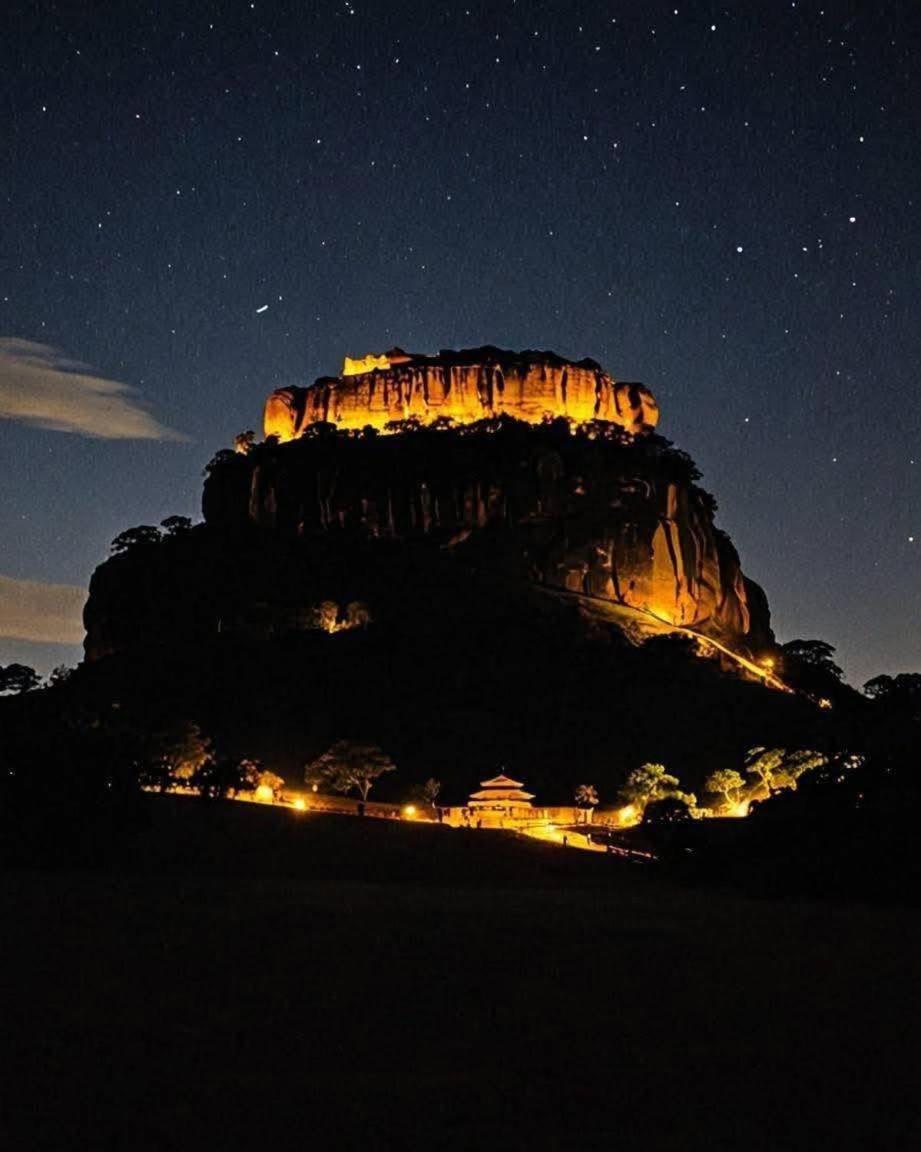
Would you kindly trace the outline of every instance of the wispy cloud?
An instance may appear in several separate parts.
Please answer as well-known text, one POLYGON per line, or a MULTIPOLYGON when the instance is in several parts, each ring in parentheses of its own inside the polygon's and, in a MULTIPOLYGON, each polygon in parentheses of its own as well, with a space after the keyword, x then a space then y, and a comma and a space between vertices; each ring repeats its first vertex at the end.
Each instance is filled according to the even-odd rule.
POLYGON ((185 440, 185 436, 162 425, 144 408, 135 390, 123 383, 95 375, 88 366, 69 359, 52 347, 23 339, 0 337, 0 419, 9 419, 41 428, 103 439, 185 440))
POLYGON ((0 637, 55 644, 81 644, 83 637, 82 610, 87 597, 86 591, 81 587, 16 579, 0 575, 0 637))

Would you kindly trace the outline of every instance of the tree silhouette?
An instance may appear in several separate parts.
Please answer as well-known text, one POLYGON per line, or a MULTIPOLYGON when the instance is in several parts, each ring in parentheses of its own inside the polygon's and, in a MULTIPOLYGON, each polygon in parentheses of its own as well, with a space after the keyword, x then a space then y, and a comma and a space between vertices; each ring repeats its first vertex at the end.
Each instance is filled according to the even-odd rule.
POLYGON ((204 798, 217 799, 247 790, 250 786, 244 766, 245 762, 227 755, 218 754, 201 761, 190 780, 191 785, 197 789, 204 798))
POLYGON ((791 658, 800 663, 822 668, 831 673, 839 680, 844 674, 834 661, 835 647, 823 640, 815 640, 795 639, 782 645, 782 650, 786 658, 791 658))
POLYGON ((375 745, 359 743, 342 739, 308 766, 305 776, 308 783, 318 779, 334 791, 345 793, 355 789, 364 803, 375 781, 385 774, 394 771, 396 767, 383 751, 375 745))
POLYGON ((867 680, 863 686, 863 692, 871 699, 883 699, 892 694, 894 686, 895 678, 887 674, 882 674, 867 680))
POLYGON ((909 716, 917 714, 921 708, 921 673, 902 673, 895 676, 879 675, 866 682, 863 687, 863 693, 876 703, 885 706, 887 710, 902 712, 909 716))
POLYGON ((150 740, 150 745, 145 755, 141 775, 142 784, 163 791, 176 784, 199 787, 202 770, 213 758, 211 742, 194 723, 186 723, 165 732, 155 733, 150 740))
POLYGON ((686 823, 693 819, 692 812, 692 806, 683 795, 671 795, 647 804, 643 813, 642 824, 647 825, 686 823))
POLYGON ((433 777, 429 777, 422 786, 421 793, 423 800, 432 807, 435 807, 436 803, 441 791, 441 782, 433 777))
POLYGON ((168 536, 177 536, 189 531, 192 526, 192 520, 188 517, 176 515, 172 515, 161 521, 161 527, 164 528, 168 536))
POLYGON ((366 604, 359 601, 352 601, 347 604, 345 611, 345 627, 350 629, 366 627, 371 621, 371 614, 366 604))
POLYGON ((236 435, 234 439, 234 449, 237 454, 248 454, 251 450, 254 444, 255 438, 255 434, 253 430, 246 430, 236 435))
POLYGON ((110 546, 111 555, 119 555, 132 550, 139 546, 157 544, 161 539, 161 533, 159 528, 148 525, 140 525, 126 530, 115 537, 110 546))
POLYGON ((599 801, 599 796, 596 787, 591 784, 579 784, 574 791, 574 797, 576 805, 581 808, 591 809, 598 805, 599 801))
POLYGON ((34 669, 25 665, 14 663, 0 668, 0 693, 11 693, 22 694, 35 689, 40 685, 41 679, 34 669))
POLYGON ((65 684, 71 677, 76 669, 62 664, 53 668, 48 678, 49 685, 56 687, 65 684))

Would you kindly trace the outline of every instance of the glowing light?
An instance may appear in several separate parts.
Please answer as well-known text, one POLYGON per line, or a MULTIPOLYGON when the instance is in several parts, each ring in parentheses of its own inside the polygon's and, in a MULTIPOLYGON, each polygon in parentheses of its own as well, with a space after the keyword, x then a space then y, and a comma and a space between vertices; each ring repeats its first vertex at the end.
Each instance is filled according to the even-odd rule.
POLYGON ((296 797, 293 801, 293 806, 296 810, 301 811, 305 811, 307 807, 306 800, 302 797, 296 797))
POLYGON ((743 818, 749 815, 749 801, 740 801, 729 808, 725 815, 735 818, 743 818))
POLYGON ((831 699, 825 698, 820 698, 818 701, 818 707, 822 709, 830 709, 833 707, 831 699))
POLYGON ((408 804, 403 807, 402 812, 404 818, 412 819, 416 816, 417 812, 416 806, 412 804, 408 804))
POLYGON ((271 786, 265 784, 261 784, 255 789, 254 798, 257 802, 264 803, 274 803, 274 791, 271 786))
POLYGON ((624 806, 618 810, 617 816, 619 824, 625 825, 635 823, 639 818, 639 809, 632 803, 624 806))

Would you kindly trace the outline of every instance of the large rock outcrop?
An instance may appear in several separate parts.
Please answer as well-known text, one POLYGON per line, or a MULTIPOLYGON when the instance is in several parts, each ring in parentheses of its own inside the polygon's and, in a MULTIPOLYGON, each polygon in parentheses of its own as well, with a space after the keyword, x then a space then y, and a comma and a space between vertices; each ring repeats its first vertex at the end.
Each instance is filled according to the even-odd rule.
MULTIPOLYGON (((231 457, 211 475, 205 490, 204 510, 208 523, 232 529, 255 524, 277 536, 303 542, 355 538, 426 543, 482 567, 505 572, 510 579, 528 581, 641 609, 668 623, 698 628, 751 651, 772 643, 767 603, 761 590, 743 575, 736 549, 713 522, 715 503, 696 483, 693 463, 657 436, 630 441, 615 431, 599 435, 598 427, 575 433, 562 421, 536 428, 505 419, 491 430, 419 428, 397 436, 349 435, 324 429, 287 444, 264 443, 247 456, 231 457)), ((373 587, 361 595, 373 603, 373 587)))
POLYGON ((765 679, 748 657, 776 656, 766 596, 743 572, 734 546, 714 524, 716 501, 701 487, 694 463, 654 431, 655 401, 638 386, 617 385, 591 361, 573 365, 549 353, 517 355, 487 351, 480 360, 467 353, 428 359, 396 353, 347 363, 342 379, 274 396, 268 409, 285 434, 218 452, 206 469, 202 524, 168 521, 165 534, 149 529, 95 571, 85 612, 87 681, 118 705, 118 723, 146 730, 196 723, 222 749, 257 759, 297 781, 306 763, 343 736, 368 734, 400 764, 400 789, 437 771, 448 795, 462 797, 499 763, 522 771, 544 802, 565 803, 577 783, 588 778, 613 798, 630 767, 651 760, 681 767, 682 785, 697 789, 716 763, 735 764, 755 743, 812 748, 816 709, 786 693, 763 690, 739 678, 765 679), (678 626, 712 639, 712 644, 664 635, 678 626), (450 422, 433 415, 438 397, 454 406, 450 422))
POLYGON ((209 466, 203 501, 206 524, 187 539, 171 539, 148 554, 115 558, 95 574, 86 611, 87 654, 96 657, 145 644, 178 619, 186 633, 207 635, 242 623, 277 633, 323 617, 317 605, 359 606, 373 619, 420 611, 419 604, 401 604, 400 587, 408 563, 441 582, 449 564, 452 583, 466 572, 500 582, 509 596, 534 585, 637 610, 650 622, 691 628, 724 641, 738 652, 759 653, 773 644, 767 602, 761 589, 744 575, 733 543, 714 525, 715 500, 700 487, 693 462, 652 431, 659 410, 643 386, 616 384, 594 361, 572 363, 549 353, 508 353, 490 348, 427 358, 398 352, 347 362, 344 377, 274 393, 266 408, 267 440, 244 451, 219 453, 209 466))
POLYGON ((320 377, 311 387, 278 389, 266 401, 263 432, 284 442, 300 436, 312 425, 329 422, 346 431, 370 426, 382 431, 394 422, 411 420, 426 424, 448 420, 459 426, 503 414, 535 425, 554 417, 565 417, 579 424, 597 420, 607 421, 632 435, 648 433, 658 422, 658 407, 652 394, 643 384, 614 381, 595 360, 568 361, 551 352, 527 351, 516 353, 490 346, 462 351, 444 351, 433 357, 404 353, 400 349, 355 360, 346 358, 342 377, 320 377))

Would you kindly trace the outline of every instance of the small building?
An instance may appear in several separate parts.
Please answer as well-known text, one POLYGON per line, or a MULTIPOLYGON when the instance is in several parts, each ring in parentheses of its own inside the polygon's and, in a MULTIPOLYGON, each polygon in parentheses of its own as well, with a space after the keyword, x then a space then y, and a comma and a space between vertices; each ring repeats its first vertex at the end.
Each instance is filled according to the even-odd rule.
POLYGON ((531 816, 531 811, 524 812, 520 810, 531 810, 534 795, 523 790, 523 783, 501 774, 493 778, 480 782, 480 790, 471 794, 468 803, 468 808, 474 810, 477 816, 491 819, 516 816, 531 816))

